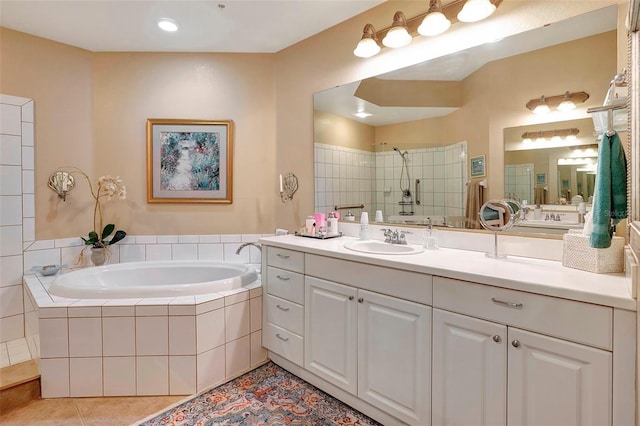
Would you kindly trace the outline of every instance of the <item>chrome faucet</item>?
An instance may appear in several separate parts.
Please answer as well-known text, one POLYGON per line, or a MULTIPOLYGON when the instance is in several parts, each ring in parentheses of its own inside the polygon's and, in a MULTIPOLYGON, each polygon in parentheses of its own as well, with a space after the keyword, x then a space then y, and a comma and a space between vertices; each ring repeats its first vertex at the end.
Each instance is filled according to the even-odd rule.
POLYGON ((406 240, 405 235, 411 232, 406 231, 400 231, 396 230, 394 231, 388 228, 384 228, 380 231, 384 232, 385 240, 384 242, 391 244, 408 245, 406 240))
POLYGON ((244 243, 239 246, 235 253, 237 255, 239 255, 242 250, 243 249, 248 246, 252 246, 257 247, 261 252, 261 245, 258 243, 250 242, 246 242, 248 243, 244 243))

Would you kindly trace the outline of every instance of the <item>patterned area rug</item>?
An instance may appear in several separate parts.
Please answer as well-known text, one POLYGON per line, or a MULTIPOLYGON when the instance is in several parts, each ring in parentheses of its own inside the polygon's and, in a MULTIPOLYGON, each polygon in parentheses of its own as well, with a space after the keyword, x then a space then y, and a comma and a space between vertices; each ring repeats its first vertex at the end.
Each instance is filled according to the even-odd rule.
POLYGON ((173 426, 236 425, 338 425, 342 426, 359 425, 380 425, 378 423, 281 368, 274 363, 270 362, 232 381, 198 395, 152 418, 138 424, 142 426, 169 425, 173 426))

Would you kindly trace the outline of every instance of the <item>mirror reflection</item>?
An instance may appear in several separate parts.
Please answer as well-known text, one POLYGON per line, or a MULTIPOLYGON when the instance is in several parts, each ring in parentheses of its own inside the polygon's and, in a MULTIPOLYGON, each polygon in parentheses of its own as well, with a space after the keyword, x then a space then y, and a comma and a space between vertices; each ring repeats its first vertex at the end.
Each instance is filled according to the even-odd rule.
MULTIPOLYGON (((591 121, 586 108, 601 105, 611 77, 616 74, 616 37, 617 8, 613 6, 548 26, 385 74, 320 92, 314 95, 315 187, 315 211, 326 212, 339 208, 343 217, 349 209, 357 216, 363 211, 381 211, 385 222, 425 224, 430 217, 435 225, 478 227, 477 212, 466 213, 467 183, 483 181, 497 173, 506 173, 506 165, 530 164, 527 188, 506 188, 491 188, 491 196, 506 196, 511 192, 515 198, 534 204, 538 182, 547 182, 545 205, 565 198, 568 206, 574 196, 589 198, 592 175, 581 167, 563 164, 552 166, 547 153, 547 168, 536 172, 537 157, 524 161, 508 159, 507 140, 492 140, 492 135, 507 129, 543 124, 552 129, 579 126, 582 120, 591 121), (546 96, 561 95, 567 92, 587 92, 591 96, 574 110, 566 112, 553 110, 545 116, 533 114, 526 106, 530 100, 546 96), (484 176, 471 177, 470 159, 486 156, 484 176), (490 146, 505 146, 505 161, 489 155, 490 146), (473 224, 466 218, 474 215, 473 224)), ((580 129, 581 145, 594 145, 593 123, 590 129, 580 129)), ((474 200, 474 205, 481 206, 484 200, 474 200)), ((555 159, 566 158, 558 152, 555 159)))

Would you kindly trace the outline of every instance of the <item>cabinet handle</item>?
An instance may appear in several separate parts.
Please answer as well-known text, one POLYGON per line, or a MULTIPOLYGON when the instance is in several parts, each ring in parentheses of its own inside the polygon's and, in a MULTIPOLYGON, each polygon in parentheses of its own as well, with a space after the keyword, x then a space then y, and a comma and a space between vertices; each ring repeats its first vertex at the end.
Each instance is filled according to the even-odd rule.
POLYGON ((493 297, 491 299, 492 302, 501 306, 502 306, 514 309, 522 309, 523 307, 523 303, 511 302, 500 300, 493 297))
POLYGON ((277 252, 276 256, 283 259, 287 259, 291 256, 288 255, 285 255, 278 253, 277 252))
POLYGON ((283 307, 278 304, 276 307, 281 310, 286 312, 290 310, 290 308, 287 308, 283 307))
POLYGON ((275 277, 283 281, 287 281, 290 280, 290 277, 283 277, 279 275, 278 275, 275 277))
POLYGON ((285 342, 289 340, 289 338, 287 337, 283 337, 278 333, 277 332, 276 337, 283 341, 285 341, 285 342))
POLYGON ((364 301, 364 299, 362 298, 358 298, 358 302, 361 303, 365 302, 364 301))
POLYGON ((517 340, 513 340, 512 342, 512 346, 516 348, 520 347, 520 342, 517 340))
POLYGON ((497 335, 494 335, 492 338, 494 342, 499 343, 500 343, 502 339, 501 340, 501 336, 497 335))
POLYGON ((351 301, 354 300, 354 296, 349 296, 348 299, 349 300, 351 301))

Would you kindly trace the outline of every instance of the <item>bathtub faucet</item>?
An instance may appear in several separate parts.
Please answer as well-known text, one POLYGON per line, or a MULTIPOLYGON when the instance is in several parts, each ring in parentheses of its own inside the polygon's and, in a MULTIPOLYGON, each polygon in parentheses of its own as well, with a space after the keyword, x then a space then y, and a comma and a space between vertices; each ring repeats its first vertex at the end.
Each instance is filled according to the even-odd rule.
POLYGON ((261 252, 261 245, 258 243, 250 242, 246 242, 248 243, 244 243, 239 246, 235 253, 237 255, 239 255, 242 250, 243 249, 248 246, 252 246, 257 247, 261 252))

